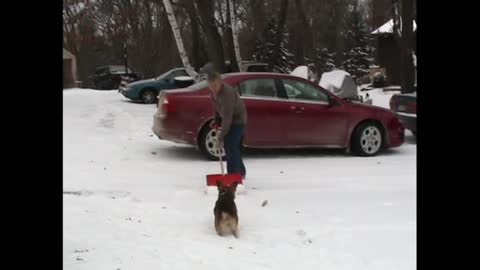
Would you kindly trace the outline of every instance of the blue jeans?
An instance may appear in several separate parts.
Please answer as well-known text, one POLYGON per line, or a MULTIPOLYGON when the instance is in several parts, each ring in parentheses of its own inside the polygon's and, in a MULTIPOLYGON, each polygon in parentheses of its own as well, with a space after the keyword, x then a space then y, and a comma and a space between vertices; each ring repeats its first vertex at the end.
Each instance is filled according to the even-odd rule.
POLYGON ((245 177, 246 173, 246 169, 243 162, 240 149, 241 147, 241 139, 243 135, 244 131, 244 125, 236 125, 232 124, 229 131, 224 138, 224 148, 226 156, 227 168, 227 173, 238 173, 245 177))

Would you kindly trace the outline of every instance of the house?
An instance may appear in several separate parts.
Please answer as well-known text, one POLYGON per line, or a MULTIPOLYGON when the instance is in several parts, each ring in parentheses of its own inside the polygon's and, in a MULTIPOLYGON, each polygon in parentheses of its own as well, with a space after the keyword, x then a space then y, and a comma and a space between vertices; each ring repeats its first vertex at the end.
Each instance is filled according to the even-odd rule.
MULTIPOLYGON (((387 79, 387 83, 392 84, 399 85, 401 77, 400 70, 400 49, 399 44, 393 32, 393 18, 387 22, 371 33, 373 35, 376 37, 376 62, 380 67, 385 68, 386 72, 387 79)), ((416 23, 414 20, 413 25, 413 35, 414 51, 414 55, 416 55, 416 23)))
POLYGON ((77 70, 76 57, 71 53, 65 49, 63 49, 63 89, 67 88, 78 87, 79 83, 77 79, 77 70))

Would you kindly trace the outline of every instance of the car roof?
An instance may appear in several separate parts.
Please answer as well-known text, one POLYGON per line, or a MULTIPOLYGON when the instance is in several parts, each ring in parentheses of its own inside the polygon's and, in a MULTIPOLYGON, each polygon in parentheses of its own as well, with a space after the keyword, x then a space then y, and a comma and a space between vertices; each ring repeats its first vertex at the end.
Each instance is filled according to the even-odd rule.
POLYGON ((288 74, 283 73, 267 72, 234 72, 230 73, 222 74, 226 76, 224 77, 235 78, 292 78, 304 80, 304 79, 299 77, 288 74))

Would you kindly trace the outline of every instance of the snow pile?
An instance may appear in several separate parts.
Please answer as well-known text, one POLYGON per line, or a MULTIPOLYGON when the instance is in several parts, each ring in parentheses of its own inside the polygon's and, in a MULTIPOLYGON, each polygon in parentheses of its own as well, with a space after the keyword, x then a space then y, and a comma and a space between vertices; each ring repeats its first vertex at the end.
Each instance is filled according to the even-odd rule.
POLYGON ((351 98, 357 95, 357 87, 353 79, 350 74, 345 71, 341 70, 335 70, 323 73, 320 80, 319 85, 325 89, 333 93, 341 98, 351 98))
POLYGON ((308 73, 309 75, 309 70, 307 66, 306 65, 302 65, 295 68, 290 74, 290 75, 295 76, 306 79, 309 79, 308 73))
POLYGON ((359 95, 366 99, 371 99, 373 105, 380 107, 387 108, 385 109, 390 109, 390 105, 389 105, 392 95, 402 93, 398 90, 399 91, 384 91, 384 89, 380 88, 374 88, 370 90, 361 91, 360 90, 359 95), (368 98, 367 98, 367 94, 368 94, 368 98))

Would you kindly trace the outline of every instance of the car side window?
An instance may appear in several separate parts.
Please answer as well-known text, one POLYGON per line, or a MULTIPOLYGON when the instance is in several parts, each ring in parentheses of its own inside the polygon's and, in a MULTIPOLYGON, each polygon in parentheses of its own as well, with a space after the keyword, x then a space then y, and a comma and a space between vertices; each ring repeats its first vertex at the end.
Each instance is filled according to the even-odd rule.
POLYGON ((173 71, 169 73, 165 78, 165 80, 169 81, 173 81, 174 78, 180 76, 176 74, 178 74, 177 71, 173 71))
POLYGON ((259 97, 276 98, 279 96, 278 91, 275 85, 275 81, 272 79, 253 79, 251 80, 247 80, 239 84, 240 92, 241 95, 247 97, 259 97))
POLYGON ((170 79, 175 79, 176 77, 185 76, 189 76, 188 73, 187 74, 185 70, 176 70, 172 72, 166 77, 170 79))
POLYGON ((318 89, 308 84, 299 81, 293 80, 282 80, 288 99, 293 100, 315 101, 322 102, 328 102, 328 95, 322 92, 318 89))
POLYGON ((178 70, 178 74, 176 74, 176 77, 183 76, 189 76, 189 74, 185 71, 187 70, 178 70))

